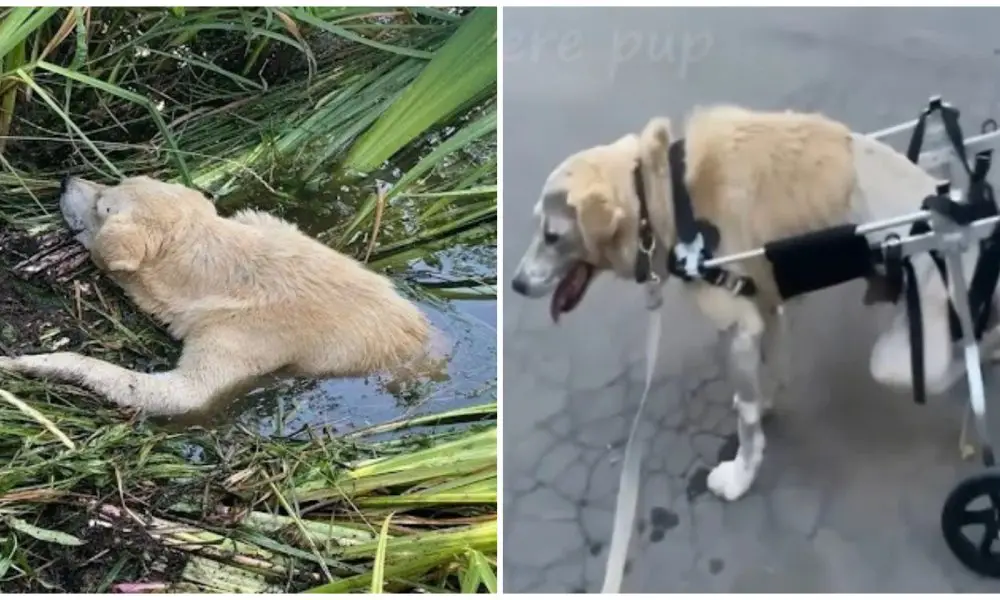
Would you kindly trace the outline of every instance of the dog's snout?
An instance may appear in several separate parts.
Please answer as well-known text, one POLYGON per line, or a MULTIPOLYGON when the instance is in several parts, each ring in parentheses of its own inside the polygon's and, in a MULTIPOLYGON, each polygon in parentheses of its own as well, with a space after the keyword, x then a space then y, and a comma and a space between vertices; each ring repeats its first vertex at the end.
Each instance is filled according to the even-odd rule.
POLYGON ((528 285, 526 280, 522 276, 514 277, 511 284, 514 291, 522 295, 528 295, 528 285))

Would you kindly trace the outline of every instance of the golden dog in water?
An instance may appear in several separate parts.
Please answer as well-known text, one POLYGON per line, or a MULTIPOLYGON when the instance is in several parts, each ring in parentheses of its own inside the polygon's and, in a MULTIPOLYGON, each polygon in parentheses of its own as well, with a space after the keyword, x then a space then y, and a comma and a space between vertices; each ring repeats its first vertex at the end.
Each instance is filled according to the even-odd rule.
POLYGON ((200 411, 250 386, 263 376, 279 372, 312 377, 363 376, 381 372, 414 373, 428 356, 431 329, 427 320, 415 305, 400 296, 389 280, 302 233, 294 225, 262 212, 243 211, 228 219, 217 215, 214 204, 194 189, 137 176, 110 187, 71 177, 63 181, 60 203, 64 217, 97 266, 123 288, 140 309, 166 324, 171 335, 185 344, 179 362, 172 371, 148 374, 132 371, 100 360, 68 352, 0 358, 0 369, 76 383, 120 405, 162 415, 200 411))

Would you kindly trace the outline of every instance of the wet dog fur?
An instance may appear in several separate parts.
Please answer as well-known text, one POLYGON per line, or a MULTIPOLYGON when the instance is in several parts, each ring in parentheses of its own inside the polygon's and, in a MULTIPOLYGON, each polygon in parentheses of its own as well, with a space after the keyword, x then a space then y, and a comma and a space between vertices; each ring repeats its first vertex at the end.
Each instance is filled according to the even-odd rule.
MULTIPOLYGON (((716 106, 696 109, 686 122, 684 140, 687 159, 686 183, 696 216, 711 221, 721 233, 717 256, 759 248, 767 242, 849 222, 859 223, 898 216, 918 210, 921 201, 936 190, 938 181, 889 146, 822 115, 792 112, 760 112, 736 106, 716 106)), ((640 133, 627 135, 609 144, 588 148, 567 158, 549 174, 534 210, 538 229, 514 273, 512 289, 532 299, 551 295, 553 319, 579 304, 591 278, 604 271, 633 282, 638 242, 638 201, 633 182, 633 167, 641 164, 651 222, 661 247, 670 248, 676 241, 672 210, 668 148, 674 137, 669 120, 654 117, 640 133)), ((729 341, 729 380, 733 388, 740 446, 736 458, 718 464, 707 479, 710 490, 726 500, 741 498, 751 486, 761 465, 766 441, 761 424, 762 414, 772 406, 772 398, 764 394, 762 351, 780 388, 787 369, 781 302, 769 263, 763 257, 726 267, 755 279, 759 292, 752 300, 700 282, 682 285, 701 311, 729 341)), ((955 367, 948 329, 948 291, 926 253, 913 258, 923 307, 926 377, 931 393, 945 390, 964 370, 955 367)), ((875 379, 888 386, 907 388, 912 386, 905 309, 900 305, 891 325, 876 340, 869 366, 875 379)), ((865 303, 879 302, 878 282, 872 280, 865 303)), ((907 233, 908 225, 872 234, 872 238, 907 233)), ((964 255, 967 278, 975 265, 976 251, 964 255)))
POLYGON ((313 377, 353 377, 379 373, 416 374, 428 356, 430 324, 416 306, 399 295, 389 280, 304 234, 292 224, 262 212, 245 210, 228 219, 217 215, 214 204, 196 190, 146 177, 133 177, 111 187, 72 177, 64 181, 60 204, 65 220, 100 269, 110 276, 141 309, 166 325, 170 334, 185 344, 179 362, 172 371, 148 374, 132 371, 100 360, 68 352, 0 358, 0 369, 78 384, 123 407, 139 408, 151 415, 187 415, 200 411, 212 411, 268 374, 283 374, 313 377))

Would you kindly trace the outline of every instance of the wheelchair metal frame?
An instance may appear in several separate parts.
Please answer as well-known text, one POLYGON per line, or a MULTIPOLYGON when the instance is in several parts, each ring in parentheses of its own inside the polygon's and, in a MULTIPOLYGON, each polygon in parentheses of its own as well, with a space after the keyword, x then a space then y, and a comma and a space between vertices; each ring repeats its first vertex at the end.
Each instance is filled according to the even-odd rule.
MULTIPOLYGON (((952 300, 962 328, 962 343, 969 396, 968 403, 975 420, 975 429, 982 447, 981 459, 986 471, 961 481, 948 496, 941 514, 942 531, 950 549, 965 566, 982 575, 1000 579, 1000 550, 993 552, 994 541, 1000 547, 1000 471, 995 468, 993 449, 997 431, 990 431, 989 415, 1000 409, 986 394, 979 341, 975 337, 969 299, 969 285, 962 267, 962 255, 991 235, 1000 223, 1000 215, 961 224, 936 211, 923 210, 888 219, 870 222, 857 227, 856 233, 866 235, 925 221, 932 227, 928 233, 886 237, 879 241, 870 241, 873 250, 894 250, 897 256, 906 257, 935 250, 946 262, 952 300), (986 529, 978 546, 963 535, 962 526, 981 523, 986 529), (983 496, 989 498, 992 509, 976 511, 968 507, 983 496)), ((963 191, 968 184, 967 171, 946 135, 940 118, 928 120, 925 136, 927 150, 919 154, 918 164, 943 183, 948 183, 952 200, 963 202, 963 191)), ((1000 150, 1000 132, 995 121, 989 120, 983 124, 980 133, 963 140, 967 157, 988 149, 1000 150)), ((704 260, 704 267, 719 267, 765 255, 765 249, 759 249, 704 260)), ((912 134, 919 120, 914 120, 868 134, 891 145, 894 137, 912 134)), ((938 96, 930 100, 931 104, 942 102, 938 96)), ((915 204, 922 199, 914 198, 915 204)))

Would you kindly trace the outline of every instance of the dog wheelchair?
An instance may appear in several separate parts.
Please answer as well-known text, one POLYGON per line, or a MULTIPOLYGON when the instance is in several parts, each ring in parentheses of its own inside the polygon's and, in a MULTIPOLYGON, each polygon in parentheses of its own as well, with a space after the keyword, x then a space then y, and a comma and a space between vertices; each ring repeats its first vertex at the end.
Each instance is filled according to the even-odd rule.
POLYGON ((959 111, 935 96, 917 119, 868 135, 884 141, 910 132, 911 136, 906 156, 941 181, 936 194, 925 199, 922 211, 880 221, 844 226, 783 240, 752 251, 699 261, 699 269, 719 269, 736 262, 766 256, 775 268, 780 291, 787 298, 876 272, 894 285, 895 299, 905 298, 909 324, 915 401, 924 403, 923 342, 919 296, 910 257, 928 251, 951 289, 950 314, 952 341, 963 347, 969 398, 985 470, 958 483, 945 500, 941 515, 942 533, 950 550, 968 569, 987 577, 1000 578, 1000 470, 996 466, 990 418, 1000 409, 995 403, 988 410, 979 344, 991 318, 995 317, 993 299, 1000 274, 1000 212, 987 177, 994 146, 1000 143, 1000 132, 994 120, 984 122, 978 135, 964 139, 958 121, 959 111), (967 282, 962 267, 962 255, 976 244, 980 253, 971 282, 967 282), (869 234, 911 225, 905 237, 892 233, 877 242, 870 242, 869 234), (979 525, 980 538, 967 533, 968 526, 979 525), (930 117, 938 116, 939 127, 928 128, 930 117), (922 152, 925 137, 932 139, 931 149, 922 152), (844 255, 854 255, 845 262, 855 265, 843 270, 844 255), (842 269, 840 273, 823 272, 826 266, 842 269), (965 184, 965 192, 951 185, 960 181, 965 184), (986 508, 972 508, 976 503, 985 501, 986 508), (785 258, 792 255, 800 256, 793 262, 785 258))
MULTIPOLYGON (((921 211, 863 224, 847 224, 771 242, 753 250, 717 257, 711 255, 719 237, 710 224, 696 219, 683 184, 683 143, 670 145, 672 198, 678 244, 669 251, 667 272, 686 281, 698 280, 744 297, 756 294, 753 280, 727 270, 727 265, 764 257, 770 263, 779 292, 784 300, 860 278, 880 281, 889 300, 906 302, 914 399, 919 404, 925 403, 924 345, 920 299, 912 256, 928 252, 950 292, 949 321, 952 343, 962 346, 970 404, 985 470, 958 483, 946 498, 941 515, 941 527, 946 544, 959 561, 977 574, 1000 579, 1000 470, 996 465, 990 419, 996 417, 997 405, 988 410, 979 345, 989 326, 1000 333, 994 298, 1000 276, 1000 210, 987 177, 995 144, 1000 144, 1000 129, 992 119, 983 123, 979 135, 963 137, 957 109, 934 97, 914 120, 867 135, 891 145, 891 138, 911 133, 905 156, 940 182, 935 193, 924 199, 921 211), (971 281, 966 282, 962 258, 978 244, 979 255, 971 281), (974 540, 965 529, 973 525, 982 527, 982 534, 974 540), (922 151, 927 137, 933 142, 931 150, 922 151), (928 128, 930 117, 938 117, 936 127, 928 128), (987 508, 972 508, 983 500, 987 508), (871 235, 895 229, 882 237, 871 235), (909 226, 906 236, 897 232, 909 226), (965 184, 964 191, 952 183, 965 184)), ((651 384, 659 340, 662 279, 651 269, 655 247, 642 187, 641 170, 633 172, 640 206, 639 252, 637 256, 636 281, 645 285, 650 318, 645 387, 626 445, 602 592, 619 593, 637 504, 642 454, 636 442, 651 384)))

